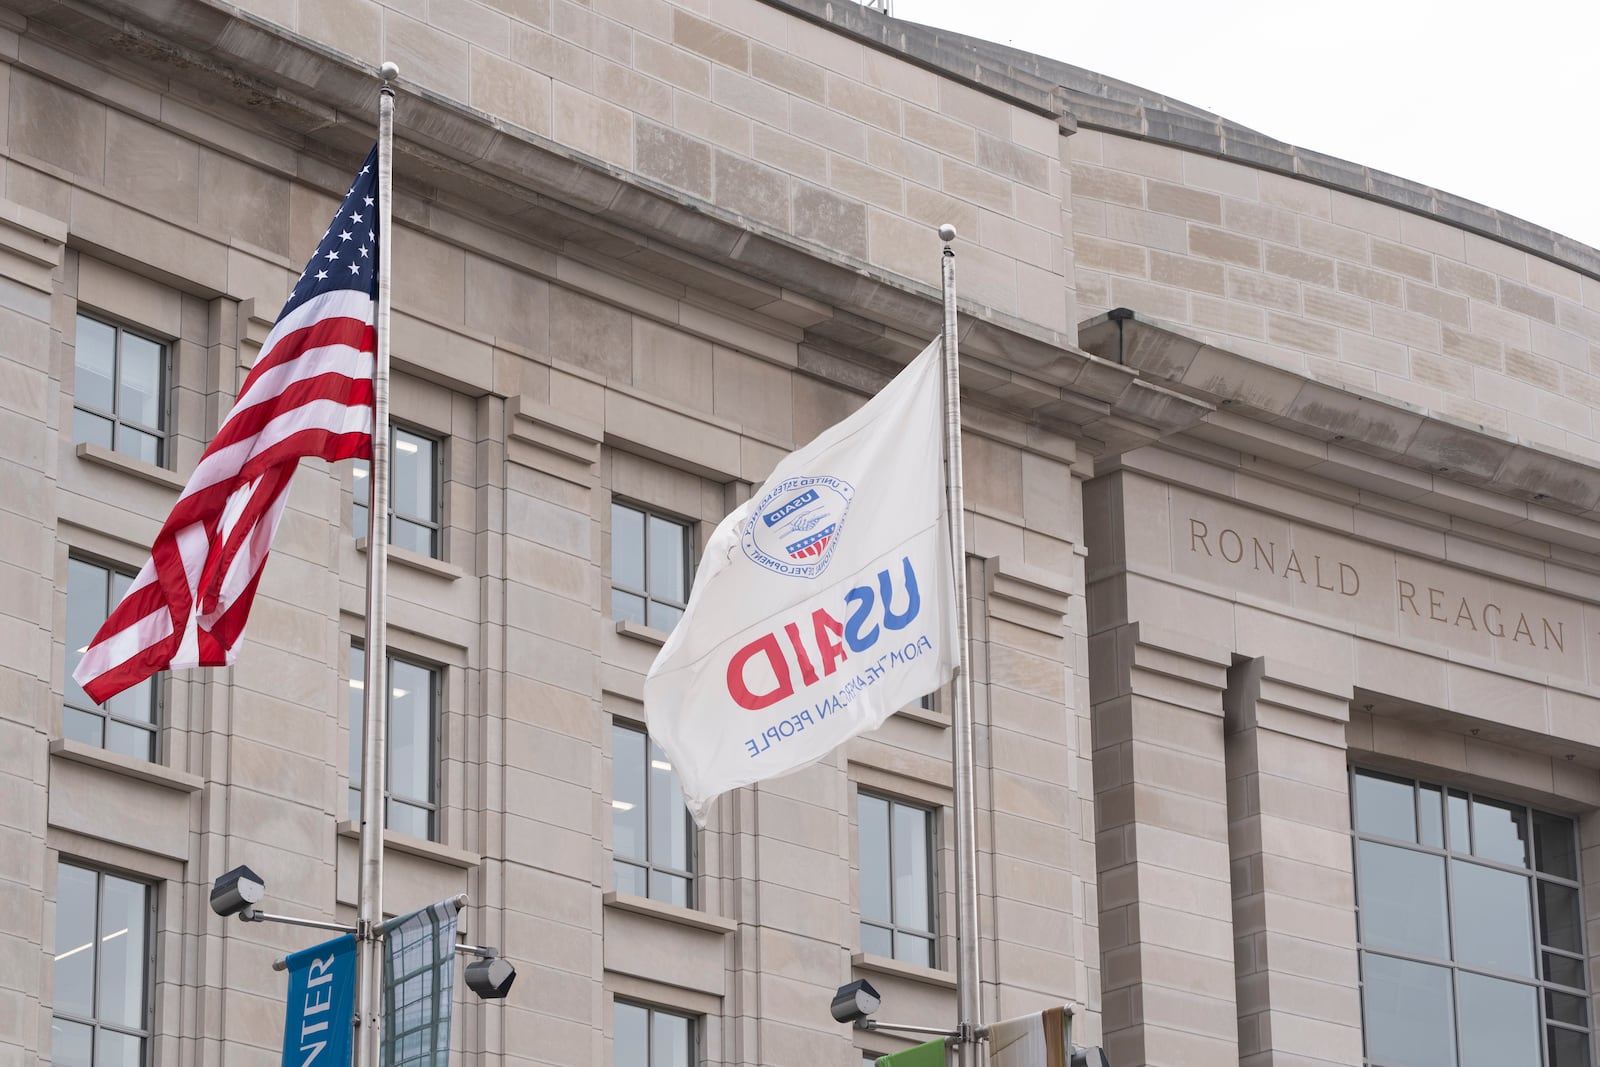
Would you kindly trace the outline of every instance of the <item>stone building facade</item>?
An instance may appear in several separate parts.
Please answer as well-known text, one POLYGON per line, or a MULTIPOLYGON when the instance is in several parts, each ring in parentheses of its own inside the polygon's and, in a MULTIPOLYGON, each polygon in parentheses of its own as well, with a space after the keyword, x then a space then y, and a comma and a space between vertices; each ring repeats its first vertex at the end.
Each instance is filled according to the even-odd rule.
POLYGON ((1594 846, 1600 839, 1600 425, 1600 253, 1482 206, 1280 143, 1182 104, 1051 61, 820 0, 80 0, 1 3, 0 420, 5 597, 0 598, 0 1063, 269 1065, 280 1053, 283 986, 270 961, 308 941, 295 930, 216 919, 205 901, 213 877, 244 862, 266 877, 271 909, 347 921, 355 912, 350 695, 364 612, 363 472, 311 462, 298 475, 237 667, 176 674, 102 711, 66 681, 84 634, 134 569, 221 418, 373 133, 379 61, 400 64, 394 240, 397 495, 389 632, 397 717, 386 855, 389 911, 467 892, 466 939, 501 946, 520 971, 511 998, 490 1005, 458 992, 455 1045, 462 1063, 848 1065, 907 1043, 834 1024, 826 1009, 835 986, 865 976, 885 995, 884 1018, 936 1026, 954 1017, 949 721, 937 696, 806 771, 722 798, 703 832, 679 819, 669 767, 643 736, 642 682, 706 535, 788 452, 860 404, 939 329, 937 224, 957 225, 977 745, 983 998, 988 1020, 1074 1002, 1080 1038, 1129 1065, 1592 1064, 1594 846))

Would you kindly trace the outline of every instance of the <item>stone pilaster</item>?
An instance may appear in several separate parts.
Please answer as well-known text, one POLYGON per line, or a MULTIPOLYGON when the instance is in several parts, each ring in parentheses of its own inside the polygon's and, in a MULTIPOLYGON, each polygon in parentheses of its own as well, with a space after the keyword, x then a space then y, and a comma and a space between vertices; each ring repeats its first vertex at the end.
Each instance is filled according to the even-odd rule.
POLYGON ((1101 936, 1103 955, 1103 1025, 1106 1050, 1118 1067, 1232 1067, 1238 1063, 1223 718, 1227 650, 1202 638, 1128 622, 1093 635, 1090 644, 1101 936))
POLYGON ((1241 1067, 1311 1067, 1359 1062, 1362 1049, 1345 742, 1350 690, 1262 658, 1238 662, 1230 671, 1226 703, 1228 788, 1240 1061, 1241 1067))

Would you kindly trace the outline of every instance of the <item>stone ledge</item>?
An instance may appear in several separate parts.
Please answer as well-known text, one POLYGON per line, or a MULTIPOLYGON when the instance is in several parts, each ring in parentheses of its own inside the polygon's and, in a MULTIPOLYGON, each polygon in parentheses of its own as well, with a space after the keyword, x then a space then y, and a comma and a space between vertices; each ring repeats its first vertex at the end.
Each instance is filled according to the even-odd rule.
POLYGON ((719 934, 731 934, 737 931, 739 925, 735 921, 699 910, 682 907, 615 891, 603 893, 603 907, 645 916, 696 929, 719 934))
POLYGON ((669 635, 664 631, 627 620, 622 620, 615 623, 616 633, 622 636, 659 647, 664 645, 669 635))
MULTIPOLYGON (((460 568, 446 561, 425 556, 407 549, 391 544, 388 549, 388 558, 391 563, 450 581, 454 581, 466 577, 466 573, 460 568)), ((365 537, 356 539, 355 548, 357 552, 364 555, 368 551, 369 539, 365 537)))
POLYGON ((76 445, 76 454, 79 459, 133 476, 162 487, 181 492, 187 480, 168 469, 155 466, 92 443, 83 442, 76 445))
MULTIPOLYGON (((481 855, 438 843, 384 829, 383 834, 384 850, 402 853, 437 862, 447 866, 469 870, 481 865, 481 855)), ((340 820, 336 827, 337 836, 359 841, 360 833, 359 824, 352 820, 340 820)))
POLYGON ((954 990, 957 986, 955 971, 912 964, 890 958, 860 952, 851 954, 852 968, 895 977, 942 989, 954 990))
POLYGON ((202 789, 205 781, 197 776, 156 763, 144 761, 65 738, 55 738, 48 743, 50 756, 110 771, 124 777, 136 779, 179 792, 192 793, 202 789))

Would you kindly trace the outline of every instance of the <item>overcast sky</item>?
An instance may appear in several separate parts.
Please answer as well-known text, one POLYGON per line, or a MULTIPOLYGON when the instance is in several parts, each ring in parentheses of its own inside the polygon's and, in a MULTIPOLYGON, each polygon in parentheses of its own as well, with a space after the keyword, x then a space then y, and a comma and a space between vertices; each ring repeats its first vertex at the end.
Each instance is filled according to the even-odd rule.
POLYGON ((1600 248, 1600 0, 1453 0, 1347 0, 1333 5, 1292 0, 892 0, 895 16, 1043 53, 1206 109, 1286 142, 1381 170, 1476 201, 1600 248))

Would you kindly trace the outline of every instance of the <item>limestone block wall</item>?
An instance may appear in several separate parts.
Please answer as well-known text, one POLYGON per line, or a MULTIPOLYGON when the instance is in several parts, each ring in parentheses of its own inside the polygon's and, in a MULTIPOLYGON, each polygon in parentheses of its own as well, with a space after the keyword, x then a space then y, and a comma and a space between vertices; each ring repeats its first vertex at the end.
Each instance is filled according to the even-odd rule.
POLYGON ((1372 392, 1493 432, 1593 459, 1600 456, 1600 430, 1591 414, 1600 400, 1600 279, 1432 216, 1263 169, 1109 131, 1082 129, 1070 139, 1076 287, 1084 319, 1118 305, 1175 323, 1227 349, 1310 377, 1372 392))

